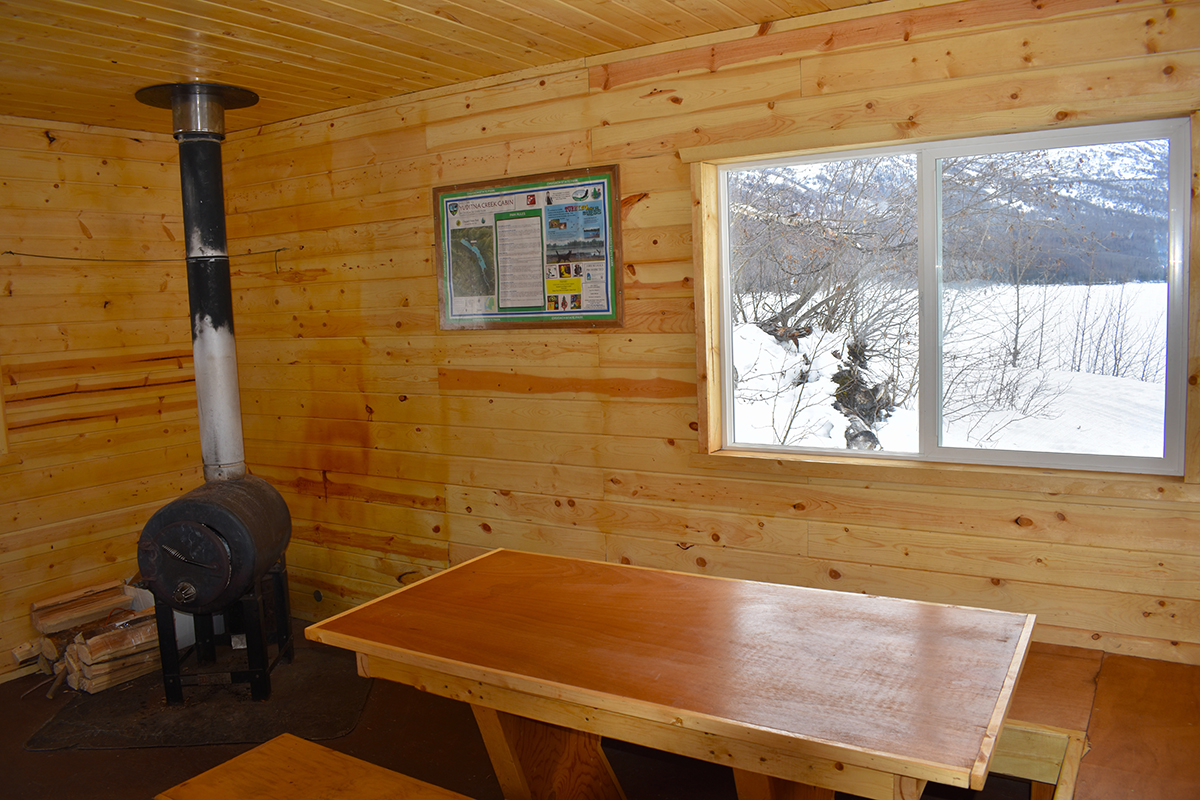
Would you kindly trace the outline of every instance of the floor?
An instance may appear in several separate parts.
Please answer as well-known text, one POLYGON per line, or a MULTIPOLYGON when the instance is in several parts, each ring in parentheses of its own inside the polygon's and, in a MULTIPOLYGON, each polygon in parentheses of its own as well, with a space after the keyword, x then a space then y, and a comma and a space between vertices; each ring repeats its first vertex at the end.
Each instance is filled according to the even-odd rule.
MULTIPOLYGON (((1078 800, 1150 799, 1155 800, 1196 800, 1200 790, 1200 668, 1041 645, 1031 654, 1013 710, 1019 719, 1088 729, 1093 750, 1085 757, 1076 794, 1078 800)), ((28 676, 0 685, 0 796, 12 800, 32 800, 49 797, 97 800, 147 798, 250 748, 240 745, 37 753, 24 751, 24 742, 69 699, 69 691, 47 700, 42 676, 28 676)), ((323 742, 326 746, 482 800, 503 800, 470 712, 467 706, 383 681, 375 681, 358 726, 347 736, 323 742)), ((724 768, 618 743, 606 743, 606 750, 630 800, 735 800, 732 775, 724 768)), ((1029 797, 1029 784, 993 776, 984 791, 977 793, 931 785, 924 796, 952 800, 1022 800, 1029 797)), ((300 647, 320 647, 300 638, 300 647)))

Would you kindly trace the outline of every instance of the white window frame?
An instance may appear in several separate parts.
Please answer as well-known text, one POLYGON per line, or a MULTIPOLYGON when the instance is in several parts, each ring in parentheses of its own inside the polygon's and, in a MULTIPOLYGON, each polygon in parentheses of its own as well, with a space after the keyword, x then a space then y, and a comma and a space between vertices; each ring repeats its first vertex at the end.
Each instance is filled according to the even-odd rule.
MULTIPOLYGON (((703 211, 697 219, 697 248, 716 247, 719 263, 713 323, 718 337, 719 393, 709 392, 709 401, 717 400, 720 409, 708 408, 708 423, 720 422, 719 431, 707 431, 709 452, 757 454, 792 460, 835 457, 867 463, 873 460, 955 463, 1000 467, 1025 467, 1167 475, 1183 475, 1185 467, 1186 381, 1188 337, 1188 256, 1190 252, 1191 130, 1189 118, 1174 118, 867 148, 857 148, 761 160, 746 160, 706 166, 696 174, 716 183, 700 190, 701 200, 716 203, 716 241, 700 241, 712 237, 703 231, 703 211), (1167 358, 1163 457, 1108 456, 946 447, 938 442, 940 426, 940 291, 939 234, 938 160, 947 157, 1153 139, 1170 138, 1167 358), (733 337, 729 282, 727 173, 731 171, 850 158, 892 155, 914 153, 918 160, 920 329, 920 453, 912 454, 884 451, 858 451, 733 443, 733 390, 732 359, 724 356, 733 337)), ((704 303, 715 300, 710 292, 704 303)))

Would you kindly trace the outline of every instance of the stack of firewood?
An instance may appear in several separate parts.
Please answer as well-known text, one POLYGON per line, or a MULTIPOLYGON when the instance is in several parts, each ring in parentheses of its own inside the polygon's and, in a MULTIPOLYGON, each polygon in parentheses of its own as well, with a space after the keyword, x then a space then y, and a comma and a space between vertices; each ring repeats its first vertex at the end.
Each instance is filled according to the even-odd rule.
POLYGON ((13 648, 12 655, 18 666, 37 662, 43 673, 57 675, 50 695, 64 682, 74 689, 94 693, 158 669, 160 662, 154 608, 133 611, 134 591, 119 580, 34 603, 31 608, 31 621, 42 636, 13 648))
POLYGON ((154 608, 148 608, 116 621, 77 633, 66 649, 64 659, 68 685, 78 690, 94 693, 159 669, 160 659, 154 608))

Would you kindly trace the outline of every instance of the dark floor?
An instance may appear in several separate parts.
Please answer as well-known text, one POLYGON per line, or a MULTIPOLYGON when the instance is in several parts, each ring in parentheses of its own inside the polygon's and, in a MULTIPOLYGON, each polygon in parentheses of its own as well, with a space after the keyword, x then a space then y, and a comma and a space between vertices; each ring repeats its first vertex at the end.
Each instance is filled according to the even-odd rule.
MULTIPOLYGON (((73 799, 116 800, 147 798, 246 750, 253 745, 230 745, 43 752, 26 751, 23 744, 73 696, 69 690, 47 700, 45 676, 35 675, 0 684, 0 798, 7 800, 73 799)), ((325 746, 482 800, 503 800, 468 706, 377 679, 358 724, 351 734, 322 742, 325 746)), ((726 768, 615 742, 605 744, 609 758, 630 800, 735 800, 732 773, 726 768)), ((992 776, 985 791, 977 793, 930 785, 924 796, 957 800, 1023 800, 1029 796, 1028 785, 992 776)), ((301 638, 296 641, 300 647, 320 647, 301 638)))

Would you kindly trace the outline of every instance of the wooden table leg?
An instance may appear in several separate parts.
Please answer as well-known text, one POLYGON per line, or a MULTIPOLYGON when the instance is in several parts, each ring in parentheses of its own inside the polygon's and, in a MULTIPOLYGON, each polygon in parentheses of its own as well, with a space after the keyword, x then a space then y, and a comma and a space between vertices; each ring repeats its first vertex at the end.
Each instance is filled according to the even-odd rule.
POLYGON ((821 788, 734 768, 734 774, 738 800, 834 800, 835 792, 831 789, 821 788))
POLYGON ((558 797, 582 800, 625 800, 625 796, 602 750, 599 736, 472 705, 472 709, 506 800, 553 800, 558 797))
POLYGON ((927 784, 927 781, 909 777, 899 776, 895 776, 893 800, 918 800, 920 799, 927 784))

